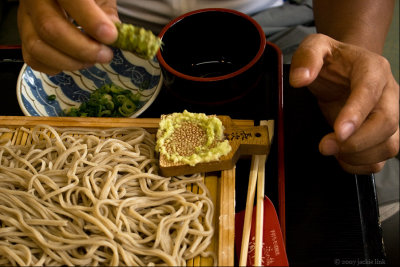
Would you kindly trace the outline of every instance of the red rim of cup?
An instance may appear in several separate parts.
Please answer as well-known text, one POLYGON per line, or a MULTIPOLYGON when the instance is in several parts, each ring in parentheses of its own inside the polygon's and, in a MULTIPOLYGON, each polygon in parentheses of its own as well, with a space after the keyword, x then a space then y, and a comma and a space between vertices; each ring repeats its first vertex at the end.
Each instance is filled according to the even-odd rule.
POLYGON ((202 9, 189 12, 178 17, 174 19, 165 26, 160 33, 159 36, 161 39, 168 30, 170 28, 175 24, 181 20, 191 15, 206 12, 222 12, 231 13, 242 17, 246 19, 252 23, 257 30, 260 36, 260 45, 257 53, 253 59, 247 64, 238 70, 234 72, 225 75, 213 77, 204 78, 187 75, 183 73, 177 71, 168 64, 164 59, 161 53, 160 49, 157 54, 157 58, 159 62, 165 69, 171 73, 176 76, 187 80, 204 82, 217 81, 226 79, 231 78, 240 74, 244 72, 250 68, 260 59, 264 52, 266 45, 266 38, 263 30, 259 24, 255 20, 249 16, 241 12, 235 10, 220 8, 208 8, 206 9, 202 9))

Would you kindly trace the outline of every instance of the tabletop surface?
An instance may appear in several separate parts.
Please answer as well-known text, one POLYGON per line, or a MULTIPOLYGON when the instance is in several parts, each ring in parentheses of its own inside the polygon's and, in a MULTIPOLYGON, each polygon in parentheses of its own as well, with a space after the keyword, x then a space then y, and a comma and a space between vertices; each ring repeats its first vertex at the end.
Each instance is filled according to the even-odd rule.
MULTIPOLYGON (((321 156, 318 150, 318 143, 322 136, 331 131, 321 114, 314 98, 306 88, 295 89, 290 87, 287 81, 289 66, 283 67, 284 154, 285 176, 286 242, 288 258, 291 266, 316 266, 345 265, 354 260, 369 265, 385 259, 378 216, 374 177, 351 175, 342 171, 334 158, 321 156)), ((178 112, 187 109, 194 112, 216 113, 222 115, 228 115, 236 119, 252 119, 257 122, 263 119, 277 119, 278 102, 276 85, 279 81, 277 74, 279 56, 274 48, 268 46, 265 59, 265 75, 258 87, 241 100, 221 106, 197 106, 179 101, 164 88, 154 103, 141 117, 159 117, 161 113, 178 112)), ((2 92, 0 111, 0 115, 23 115, 19 107, 16 96, 16 83, 22 63, 19 49, 0 49, 0 80, 2 92)), ((245 208, 249 162, 244 159, 238 165, 236 183, 236 212, 245 208)), ((277 147, 275 141, 272 145, 272 151, 267 163, 266 193, 277 206, 276 173, 276 161, 277 147)))

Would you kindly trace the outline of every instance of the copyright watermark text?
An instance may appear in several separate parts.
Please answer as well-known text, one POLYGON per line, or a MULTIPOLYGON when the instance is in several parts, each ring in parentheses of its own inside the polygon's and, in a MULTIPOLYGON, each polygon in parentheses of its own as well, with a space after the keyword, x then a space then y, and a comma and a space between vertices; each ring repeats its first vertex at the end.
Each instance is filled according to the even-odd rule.
POLYGON ((385 259, 343 259, 337 258, 335 259, 334 260, 334 264, 337 265, 344 265, 357 266, 376 265, 385 265, 386 263, 385 259))

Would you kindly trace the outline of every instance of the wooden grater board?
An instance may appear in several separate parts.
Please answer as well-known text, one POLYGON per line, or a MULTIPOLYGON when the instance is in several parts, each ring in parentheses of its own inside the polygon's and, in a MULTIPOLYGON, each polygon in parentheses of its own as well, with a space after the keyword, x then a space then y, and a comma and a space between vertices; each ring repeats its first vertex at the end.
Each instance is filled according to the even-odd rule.
MULTIPOLYGON (((206 173, 204 181, 211 194, 211 198, 215 206, 214 222, 215 232, 212 242, 208 249, 215 250, 217 257, 219 266, 234 266, 234 243, 235 193, 235 169, 233 169, 210 173, 206 173)), ((104 128, 125 127, 142 127, 152 133, 157 131, 159 122, 158 118, 80 118, 40 117, 6 116, 0 116, 0 128, 5 128, 14 129, 23 126, 27 128, 42 124, 58 127, 104 128)), ((24 144, 31 139, 26 132, 16 132, 0 134, 0 141, 12 140, 12 144, 24 144)), ((209 258, 198 257, 187 261, 188 266, 214 266, 213 261, 209 258)), ((238 126, 250 126, 254 125, 252 120, 233 120, 234 124, 238 126)), ((191 191, 199 190, 191 186, 191 191)))
MULTIPOLYGON (((268 153, 270 146, 268 127, 266 126, 237 126, 229 116, 216 116, 221 121, 224 128, 224 132, 225 138, 229 143, 231 150, 228 154, 221 156, 218 160, 206 162, 199 162, 193 166, 180 162, 175 162, 168 160, 166 156, 161 154, 159 162, 160 168, 160 172, 165 176, 174 176, 190 174, 202 172, 208 172, 226 170, 232 169, 235 165, 238 159, 243 155, 259 155, 268 153)), ((184 143, 191 143, 191 140, 185 140, 184 143)))

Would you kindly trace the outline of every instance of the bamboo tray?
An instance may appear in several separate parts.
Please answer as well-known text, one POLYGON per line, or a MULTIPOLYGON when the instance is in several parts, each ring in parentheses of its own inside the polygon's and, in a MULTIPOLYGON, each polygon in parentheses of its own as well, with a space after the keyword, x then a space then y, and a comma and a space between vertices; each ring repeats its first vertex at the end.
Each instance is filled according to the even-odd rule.
MULTIPOLYGON (((211 198, 216 208, 214 216, 214 228, 216 229, 213 240, 208 249, 215 252, 217 256, 219 266, 233 266, 234 262, 235 202, 235 168, 232 169, 213 173, 206 173, 204 181, 211 194, 211 198)), ((157 131, 159 122, 159 118, 137 118, 133 119, 123 118, 81 118, 41 117, 7 116, 0 116, 0 128, 5 128, 14 129, 23 126, 28 128, 37 125, 44 124, 56 127, 104 128, 123 127, 142 127, 152 133, 157 131)), ((0 134, 0 143, 7 140, 11 140, 12 144, 24 144, 29 138, 28 133, 16 132, 0 134)), ((186 262, 188 266, 211 266, 214 264, 211 258, 204 258, 199 256, 186 262)), ((234 124, 238 126, 250 126, 254 125, 253 121, 249 120, 233 120, 234 124)), ((195 192, 199 190, 192 185, 189 189, 195 192)))

